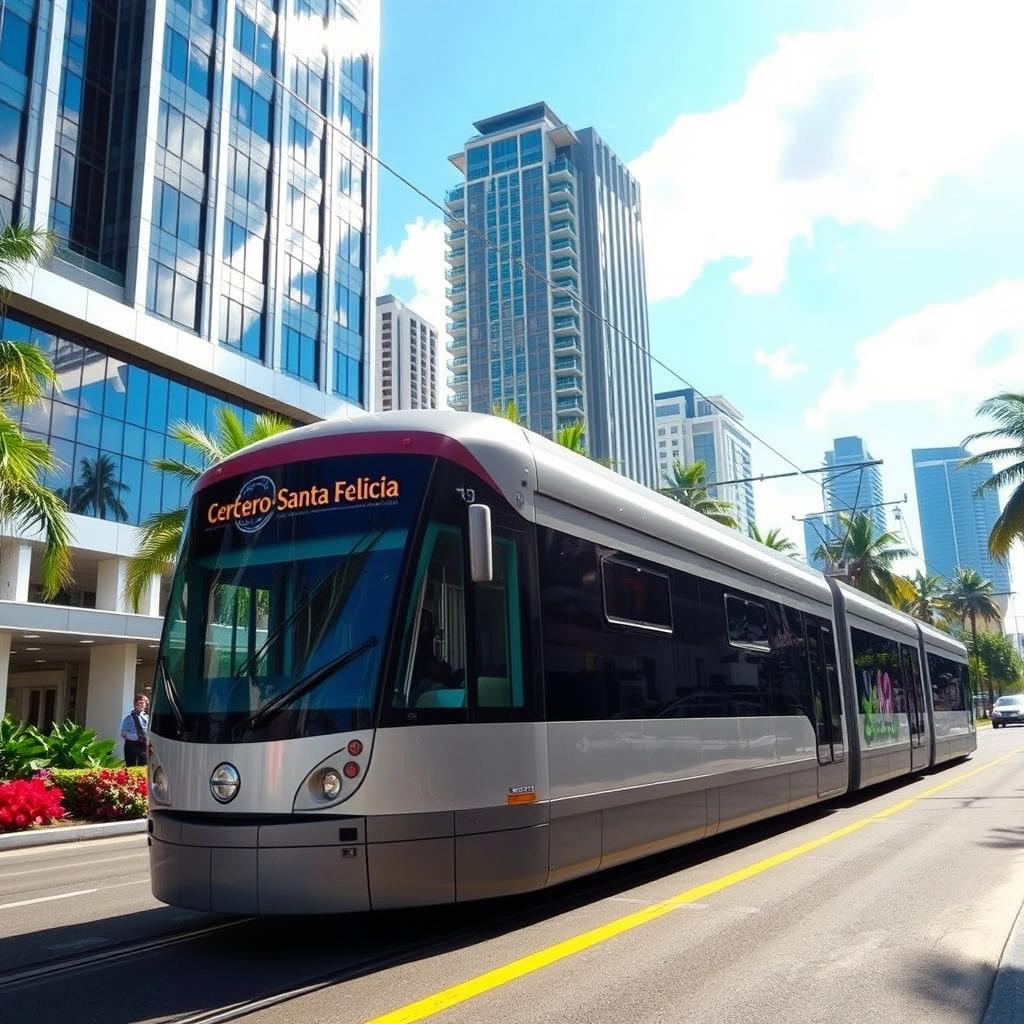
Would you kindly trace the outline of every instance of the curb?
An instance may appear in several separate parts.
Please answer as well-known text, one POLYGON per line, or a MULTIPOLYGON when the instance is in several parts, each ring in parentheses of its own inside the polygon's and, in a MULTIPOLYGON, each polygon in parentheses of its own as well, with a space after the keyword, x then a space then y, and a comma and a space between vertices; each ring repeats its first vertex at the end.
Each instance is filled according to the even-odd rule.
POLYGON ((135 834, 144 834, 147 830, 147 819, 143 818, 121 822, 111 822, 33 830, 5 835, 0 835, 0 853, 9 850, 60 844, 79 841, 135 834))
POLYGON ((1019 1024, 1024 1008, 1024 906, 1017 915, 1000 959, 988 1006, 981 1024, 1019 1024))

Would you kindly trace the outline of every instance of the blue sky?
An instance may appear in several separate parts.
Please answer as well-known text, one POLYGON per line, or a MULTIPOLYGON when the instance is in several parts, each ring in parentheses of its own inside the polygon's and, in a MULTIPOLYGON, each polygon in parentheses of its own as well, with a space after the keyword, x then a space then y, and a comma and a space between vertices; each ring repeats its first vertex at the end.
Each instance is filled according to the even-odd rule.
MULTIPOLYGON (((915 547, 919 542, 909 449, 956 442, 977 426, 972 409, 988 393, 1024 387, 1024 120, 1018 107, 1024 88, 1018 41, 1024 37, 1024 9, 1017 3, 940 4, 765 2, 599 2, 522 0, 513 6, 457 0, 383 0, 379 155, 438 199, 459 177, 446 160, 473 132, 473 120, 543 98, 572 127, 595 126, 642 182, 653 354, 708 394, 722 393, 743 411, 749 426, 802 466, 816 465, 834 436, 860 433, 883 465, 886 497, 910 496, 905 518, 915 547)), ((378 285, 419 303, 427 316, 442 309, 441 233, 437 211, 382 171, 379 201, 378 285)), ((760 522, 802 536, 791 516, 816 510, 820 497, 804 482, 757 485, 760 522)), ((787 467, 759 444, 754 451, 755 471, 771 473, 787 467)), ((656 388, 676 386, 673 376, 656 368, 656 388)))

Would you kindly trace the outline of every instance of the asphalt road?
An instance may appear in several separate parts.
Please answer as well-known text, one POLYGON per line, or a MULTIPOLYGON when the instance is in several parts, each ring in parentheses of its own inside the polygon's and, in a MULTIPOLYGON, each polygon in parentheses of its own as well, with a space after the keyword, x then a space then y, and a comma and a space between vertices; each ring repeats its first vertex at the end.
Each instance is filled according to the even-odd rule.
POLYGON ((823 1022, 981 1022, 998 961, 1024 897, 1024 730, 983 730, 977 755, 962 765, 750 828, 540 894, 467 907, 308 920, 235 921, 163 907, 149 896, 144 836, 0 853, 0 1024, 58 1021, 111 1024, 163 1021, 329 1022, 333 1024, 427 1020, 450 1022, 700 1022, 704 1024, 823 1022))

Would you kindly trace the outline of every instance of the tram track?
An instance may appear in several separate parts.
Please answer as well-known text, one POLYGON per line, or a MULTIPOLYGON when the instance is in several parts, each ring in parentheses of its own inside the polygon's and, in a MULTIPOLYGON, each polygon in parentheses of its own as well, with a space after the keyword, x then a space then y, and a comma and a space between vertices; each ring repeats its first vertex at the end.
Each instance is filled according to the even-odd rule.
POLYGON ((158 951, 170 947, 199 939, 234 927, 253 922, 256 918, 243 918, 205 926, 201 928, 173 933, 140 942, 129 942, 101 951, 62 958, 50 959, 10 971, 0 973, 0 993, 29 984, 53 980, 72 973, 118 962, 127 958, 158 951))

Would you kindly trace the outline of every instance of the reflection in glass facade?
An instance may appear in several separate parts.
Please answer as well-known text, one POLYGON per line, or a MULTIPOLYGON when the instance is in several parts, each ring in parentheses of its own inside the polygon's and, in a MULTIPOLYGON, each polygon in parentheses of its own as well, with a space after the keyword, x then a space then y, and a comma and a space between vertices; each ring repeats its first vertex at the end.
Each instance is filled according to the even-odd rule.
POLYGON ((171 458, 199 467, 202 460, 168 435, 173 424, 186 421, 215 432, 217 410, 223 406, 231 408, 249 428, 259 410, 161 369, 122 356, 107 347, 64 332, 54 333, 36 322, 10 311, 0 319, 0 336, 8 340, 30 341, 46 352, 56 370, 60 386, 41 403, 22 410, 21 425, 27 434, 49 442, 60 464, 44 482, 64 498, 73 512, 137 525, 154 513, 179 507, 188 500, 187 486, 150 466, 152 459, 171 458))
POLYGON ((0 5, 0 72, 3 89, 0 93, 0 222, 9 222, 20 216, 20 201, 19 192, 22 186, 25 164, 23 146, 25 117, 29 102, 30 77, 32 70, 32 45, 36 16, 36 3, 32 0, 5 0, 0 5))
POLYGON ((66 21, 51 204, 51 226, 66 257, 113 281, 123 284, 129 246, 137 118, 145 7, 131 0, 69 0, 66 21))

